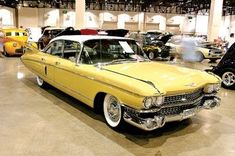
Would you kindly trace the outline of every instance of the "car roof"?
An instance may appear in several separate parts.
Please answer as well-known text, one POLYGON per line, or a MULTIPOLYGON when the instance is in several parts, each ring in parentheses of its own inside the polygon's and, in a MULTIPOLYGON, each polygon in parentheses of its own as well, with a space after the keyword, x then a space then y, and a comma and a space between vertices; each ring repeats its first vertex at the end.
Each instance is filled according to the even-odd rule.
POLYGON ((60 36, 53 39, 50 41, 52 42, 56 40, 67 40, 76 41, 81 43, 87 41, 87 40, 96 39, 118 39, 133 40, 133 39, 122 37, 111 36, 107 36, 91 35, 66 35, 64 36, 60 36))
POLYGON ((5 29, 0 29, 1 30, 4 32, 17 32, 15 31, 20 32, 27 32, 23 29, 11 28, 3 28, 5 29))
POLYGON ((51 27, 48 27, 44 29, 44 31, 47 30, 63 30, 64 28, 51 27))

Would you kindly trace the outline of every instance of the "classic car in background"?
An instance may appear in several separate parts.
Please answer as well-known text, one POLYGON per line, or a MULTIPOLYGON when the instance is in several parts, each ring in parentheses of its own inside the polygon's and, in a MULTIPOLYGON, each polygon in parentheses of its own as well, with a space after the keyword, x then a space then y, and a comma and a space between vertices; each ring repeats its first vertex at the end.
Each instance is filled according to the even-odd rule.
POLYGON ((43 51, 27 46, 27 50, 21 58, 22 62, 33 72, 37 75, 36 79, 38 85, 42 87, 49 83, 66 93, 78 99, 91 107, 103 112, 104 117, 108 125, 113 128, 121 128, 124 121, 137 127, 149 131, 162 127, 167 122, 186 119, 191 117, 201 110, 214 108, 220 104, 220 99, 216 95, 220 88, 220 78, 213 74, 209 74, 203 71, 194 70, 150 61, 136 42, 135 40, 121 37, 83 35, 73 36, 61 36, 53 39, 43 51))
POLYGON ((6 56, 21 55, 23 54, 23 48, 28 39, 28 36, 26 31, 22 29, 10 28, 12 29, 0 29, 0 32, 2 35, 0 39, 0 41, 3 45, 2 50, 1 49, 2 53, 6 56))
POLYGON ((165 46, 164 41, 163 43, 160 39, 158 40, 155 38, 159 37, 154 34, 142 33, 134 32, 130 34, 129 38, 135 39, 140 45, 142 45, 144 51, 150 60, 153 60, 158 57, 161 58, 168 58, 170 55, 170 48, 169 46, 165 46))
POLYGON ((213 67, 212 72, 218 75, 222 78, 222 86, 225 88, 231 89, 235 89, 235 42, 228 50, 224 56, 220 61, 217 66, 213 67))
POLYGON ((194 55, 194 52, 197 57, 197 61, 201 62, 202 61, 205 59, 209 59, 211 62, 215 62, 216 60, 221 59, 224 54, 222 50, 217 47, 212 43, 204 41, 199 38, 190 37, 178 36, 174 36, 165 44, 172 48, 172 56, 170 57, 175 57, 179 56, 182 57, 182 55, 194 55), (186 53, 182 52, 185 51, 186 53))
POLYGON ((43 49, 50 41, 52 39, 57 35, 63 31, 65 29, 61 28, 57 28, 53 27, 46 26, 48 27, 43 27, 42 30, 42 36, 39 38, 38 43, 38 47, 39 49, 43 49))

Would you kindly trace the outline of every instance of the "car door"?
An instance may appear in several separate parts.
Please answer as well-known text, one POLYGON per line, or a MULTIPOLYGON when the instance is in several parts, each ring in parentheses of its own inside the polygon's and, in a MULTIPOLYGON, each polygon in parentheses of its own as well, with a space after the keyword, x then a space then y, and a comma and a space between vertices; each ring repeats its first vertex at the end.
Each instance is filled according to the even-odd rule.
POLYGON ((44 52, 45 54, 40 56, 42 57, 39 59, 45 64, 44 71, 45 76, 46 74, 46 78, 53 82, 55 82, 55 72, 56 72, 55 68, 57 65, 60 59, 62 58, 63 54, 63 40, 56 40, 52 42, 45 48, 44 52))
POLYGON ((97 82, 95 79, 97 73, 102 72, 102 71, 98 69, 95 65, 96 63, 100 62, 101 57, 104 57, 105 53, 105 52, 101 54, 102 49, 102 45, 101 40, 100 40, 92 39, 94 40, 89 40, 83 43, 80 54, 79 54, 77 66, 76 64, 73 71, 76 75, 76 78, 75 78, 71 80, 72 88, 74 90, 77 92, 77 97, 83 102, 89 105, 89 106, 93 106, 93 98, 95 97, 97 88, 97 82))
POLYGON ((55 83, 59 85, 60 87, 64 88, 67 92, 71 93, 71 91, 76 92, 78 92, 78 90, 73 90, 73 85, 75 84, 71 83, 76 79, 77 79, 77 75, 75 74, 73 70, 76 64, 77 58, 80 52, 80 45, 78 42, 69 40, 64 40, 64 44, 63 53, 62 57, 56 59, 55 63, 54 76, 55 83))

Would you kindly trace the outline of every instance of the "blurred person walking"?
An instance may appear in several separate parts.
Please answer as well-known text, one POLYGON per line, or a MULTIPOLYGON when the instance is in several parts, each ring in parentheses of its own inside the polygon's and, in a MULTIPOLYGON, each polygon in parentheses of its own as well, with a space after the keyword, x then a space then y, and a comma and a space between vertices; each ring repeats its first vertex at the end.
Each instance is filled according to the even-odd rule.
POLYGON ((194 62, 198 62, 202 60, 200 59, 202 59, 200 54, 196 51, 196 44, 194 39, 186 37, 187 38, 183 38, 182 41, 182 59, 185 61, 194 62))
POLYGON ((136 34, 134 39, 135 39, 137 43, 139 43, 142 48, 143 46, 143 36, 141 35, 139 29, 136 34))

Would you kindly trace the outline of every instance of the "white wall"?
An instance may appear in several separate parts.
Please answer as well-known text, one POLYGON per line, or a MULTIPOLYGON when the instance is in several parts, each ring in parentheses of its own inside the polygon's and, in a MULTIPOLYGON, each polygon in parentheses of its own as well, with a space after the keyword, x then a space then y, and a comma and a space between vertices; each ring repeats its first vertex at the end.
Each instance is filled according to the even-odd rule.
POLYGON ((164 14, 148 13, 146 13, 145 18, 145 22, 146 24, 151 23, 159 24, 159 29, 161 30, 165 30, 166 28, 166 15, 164 14))
POLYGON ((33 8, 23 7, 17 10, 19 15, 18 19, 19 23, 19 26, 23 26, 24 28, 31 27, 38 27, 50 25, 51 26, 55 26, 59 27, 61 24, 60 20, 62 20, 62 18, 60 18, 60 11, 59 9, 45 8, 33 8))
POLYGON ((203 15, 197 15, 196 20, 196 34, 203 35, 207 35, 208 28, 209 16, 203 15))
POLYGON ((0 6, 0 28, 2 27, 15 26, 15 10, 11 8, 0 6))
MULTIPOLYGON (((101 11, 91 10, 86 12, 86 28, 101 28, 106 25, 114 28, 118 28, 133 27, 133 29, 138 29, 144 31, 147 24, 151 25, 157 24, 160 30, 166 30, 168 25, 179 25, 180 33, 186 33, 207 35, 208 15, 188 15, 168 14, 164 14, 136 12, 129 12, 107 11, 101 11), (187 17, 192 17, 191 19, 187 17)), ((48 25, 62 27, 75 26, 75 10, 67 10, 66 9, 67 13, 62 10, 64 9, 42 8, 31 8, 23 7, 18 10, 19 16, 18 20, 19 22, 19 26, 28 27, 40 27, 48 25)), ((5 7, 0 7, 0 26, 15 26, 15 13, 14 9, 5 7)), ((231 32, 235 33, 235 15, 231 16, 226 16, 222 18, 222 25, 220 31, 220 37, 228 36, 231 32)))
POLYGON ((19 19, 19 26, 22 26, 23 28, 32 27, 38 27, 39 25, 38 20, 39 22, 39 18, 38 9, 32 8, 23 8, 25 9, 20 9, 18 10, 18 14, 20 18, 19 19))

